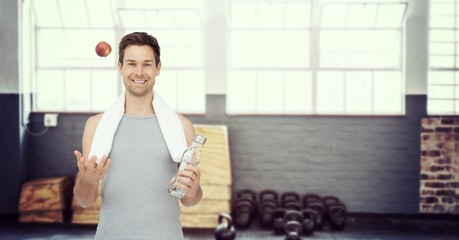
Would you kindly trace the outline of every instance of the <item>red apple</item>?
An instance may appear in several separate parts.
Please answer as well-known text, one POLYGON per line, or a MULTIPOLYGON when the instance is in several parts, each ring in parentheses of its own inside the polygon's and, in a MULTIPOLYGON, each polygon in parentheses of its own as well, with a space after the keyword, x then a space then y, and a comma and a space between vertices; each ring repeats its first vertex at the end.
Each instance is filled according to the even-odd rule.
POLYGON ((96 45, 95 50, 97 55, 101 57, 105 57, 109 55, 111 52, 111 47, 108 43, 104 41, 101 41, 96 45))

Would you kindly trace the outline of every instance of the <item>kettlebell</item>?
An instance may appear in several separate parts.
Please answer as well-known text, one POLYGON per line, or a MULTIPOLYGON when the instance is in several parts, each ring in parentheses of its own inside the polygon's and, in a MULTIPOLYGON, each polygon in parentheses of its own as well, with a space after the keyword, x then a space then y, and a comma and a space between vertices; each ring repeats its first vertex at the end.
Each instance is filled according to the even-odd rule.
POLYGON ((218 218, 218 224, 219 224, 215 230, 214 235, 216 240, 232 240, 236 238, 236 231, 232 223, 232 219, 230 215, 226 213, 220 213, 219 217, 218 218), (223 223, 223 219, 226 219, 227 223, 223 223))

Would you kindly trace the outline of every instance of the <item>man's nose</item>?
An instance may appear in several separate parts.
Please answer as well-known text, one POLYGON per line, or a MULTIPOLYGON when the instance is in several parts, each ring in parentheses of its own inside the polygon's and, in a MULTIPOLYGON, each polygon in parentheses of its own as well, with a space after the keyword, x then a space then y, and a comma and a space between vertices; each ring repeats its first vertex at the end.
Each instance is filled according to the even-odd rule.
POLYGON ((143 66, 139 64, 136 69, 136 74, 140 74, 140 75, 144 73, 144 67, 143 66))

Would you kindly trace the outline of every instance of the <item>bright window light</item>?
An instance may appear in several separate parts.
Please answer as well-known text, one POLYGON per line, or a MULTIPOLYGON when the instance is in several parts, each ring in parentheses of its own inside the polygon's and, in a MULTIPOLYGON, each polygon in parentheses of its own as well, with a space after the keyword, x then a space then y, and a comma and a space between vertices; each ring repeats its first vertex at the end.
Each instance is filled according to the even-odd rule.
POLYGON ((344 91, 343 93, 344 85, 344 72, 318 72, 318 78, 316 91, 317 93, 317 112, 321 114, 340 114, 344 113, 344 105, 345 107, 344 98, 344 91))
POLYGON ((62 21, 60 11, 57 4, 56 5, 56 0, 44 0, 38 1, 34 0, 36 1, 32 1, 33 11, 35 14, 37 25, 43 27, 62 27, 62 21))
POLYGON ((57 70, 38 70, 37 73, 37 79, 35 92, 40 95, 36 102, 36 109, 46 109, 49 111, 64 111, 64 91, 61 90, 64 89, 64 81, 61 80, 64 79, 64 75, 63 71, 57 70))
POLYGON ((33 111, 96 112, 104 111, 113 103, 123 87, 117 68, 118 54, 118 44, 123 34, 137 31, 148 32, 159 40, 163 70, 159 79, 163 79, 169 75, 173 79, 166 81, 171 84, 158 84, 160 89, 165 92, 165 98, 169 98, 171 107, 183 113, 203 114, 205 110, 205 82, 203 70, 203 11, 202 0, 173 0, 169 1, 153 0, 120 1, 106 0, 73 0, 69 1, 51 0, 24 0, 25 13, 30 3, 31 20, 22 29, 28 29, 29 33, 22 33, 33 41, 22 45, 25 50, 28 45, 32 53, 29 71, 24 70, 24 76, 30 76, 33 95, 33 111), (95 46, 100 41, 106 41, 112 46, 112 53, 103 59, 95 54, 95 46), (191 94, 195 101, 183 100, 191 94))
POLYGON ((91 100, 91 92, 87 89, 91 89, 91 80, 98 81, 94 79, 91 79, 90 72, 89 70, 68 70, 64 72, 65 83, 65 109, 69 111, 73 111, 77 112, 84 111, 91 108, 91 100))
POLYGON ((253 114, 257 112, 256 100, 257 88, 256 73, 253 71, 231 71, 228 78, 227 85, 227 93, 237 93, 235 94, 227 94, 226 100, 227 111, 230 115, 231 113, 246 114, 253 114))
POLYGON ((459 42, 459 31, 458 27, 459 19, 459 1, 455 0, 430 1, 429 8, 429 61, 429 66, 427 92, 427 111, 429 115, 457 115, 459 107, 458 101, 459 97, 459 80, 457 74, 457 69, 459 69, 459 63, 458 59, 459 49, 457 42, 459 42))
POLYGON ((269 114, 274 113, 283 112, 284 101, 283 94, 284 85, 283 74, 281 71, 261 71, 257 73, 257 95, 256 93, 257 101, 257 113, 262 114, 269 114))
POLYGON ((88 0, 86 1, 89 20, 90 26, 96 28, 114 28, 114 22, 115 18, 112 10, 114 5, 111 2, 111 0, 88 0), (107 9, 107 8, 111 10, 109 11, 107 10, 101 11, 101 9, 107 9))
POLYGON ((64 27, 85 27, 85 28, 89 27, 89 20, 87 11, 86 0, 72 0, 70 1, 58 1, 59 10, 62 18, 64 27))
POLYGON ((312 113, 312 103, 313 95, 311 71, 284 71, 284 80, 284 110, 286 114, 297 114, 312 113))
POLYGON ((375 2, 356 0, 338 0, 334 1, 316 0, 293 1, 289 0, 268 2, 264 1, 234 1, 229 3, 230 43, 230 66, 227 91, 227 113, 234 114, 266 114, 385 115, 404 115, 404 85, 403 64, 404 20, 408 2, 397 0, 383 0, 375 2), (273 92, 272 86, 278 86, 283 97, 278 99, 273 92), (249 88, 245 87, 248 83, 234 77, 236 75, 250 81, 249 88), (239 76, 241 72, 254 74, 252 76, 239 76), (245 93, 241 96, 240 89, 244 87, 245 93), (242 102, 247 102, 249 106, 243 106, 242 102), (268 99, 268 95, 276 97, 268 99))
POLYGON ((354 72, 345 72, 345 95, 346 97, 345 102, 346 112, 359 114, 363 114, 371 112, 373 104, 372 98, 373 80, 372 72, 364 71, 358 71, 354 72))

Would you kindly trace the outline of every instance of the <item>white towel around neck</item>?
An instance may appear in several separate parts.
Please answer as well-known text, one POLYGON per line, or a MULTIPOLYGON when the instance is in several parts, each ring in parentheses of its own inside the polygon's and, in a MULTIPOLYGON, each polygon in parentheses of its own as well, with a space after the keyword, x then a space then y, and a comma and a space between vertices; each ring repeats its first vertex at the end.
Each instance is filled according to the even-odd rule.
MULTIPOLYGON (((186 140, 183 128, 180 120, 176 112, 168 106, 166 102, 154 91, 154 95, 152 104, 164 139, 174 162, 180 162, 183 153, 187 148, 186 140)), ((88 157, 96 156, 97 158, 96 162, 99 163, 101 159, 104 155, 108 156, 111 150, 114 136, 120 121, 124 114, 125 98, 125 92, 123 91, 113 105, 104 112, 96 129, 88 157)))

